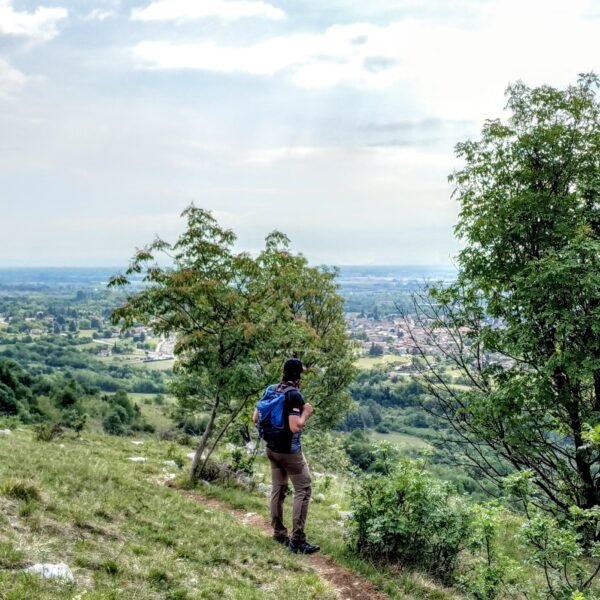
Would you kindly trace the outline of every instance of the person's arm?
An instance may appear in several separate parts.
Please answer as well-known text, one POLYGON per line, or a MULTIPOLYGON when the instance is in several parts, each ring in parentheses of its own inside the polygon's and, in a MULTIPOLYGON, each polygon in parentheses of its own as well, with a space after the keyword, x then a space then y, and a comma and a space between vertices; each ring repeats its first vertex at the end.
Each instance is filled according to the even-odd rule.
POLYGON ((289 427, 292 433, 300 432, 304 427, 310 416, 313 414, 314 410, 311 404, 307 403, 302 406, 301 412, 298 408, 296 414, 293 407, 291 413, 288 418, 289 427))
POLYGON ((255 409, 253 414, 252 419, 255 424, 258 422, 259 415, 258 410, 255 409))

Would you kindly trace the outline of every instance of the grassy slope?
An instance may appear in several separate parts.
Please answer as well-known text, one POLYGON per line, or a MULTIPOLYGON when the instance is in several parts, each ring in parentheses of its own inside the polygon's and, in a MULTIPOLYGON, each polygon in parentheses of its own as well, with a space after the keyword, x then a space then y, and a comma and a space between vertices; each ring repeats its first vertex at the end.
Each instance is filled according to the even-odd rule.
MULTIPOLYGON (((348 552, 345 539, 344 512, 349 510, 348 500, 351 483, 337 477, 327 482, 328 476, 312 469, 313 487, 313 499, 323 496, 322 500, 312 502, 310 506, 306 532, 310 541, 320 544, 323 552, 332 557, 340 564, 360 573, 392 598, 398 600, 456 600, 459 596, 450 590, 442 588, 418 573, 387 568, 356 557, 348 552)), ((213 485, 203 489, 203 493, 225 501, 235 508, 255 512, 268 518, 268 509, 266 499, 258 493, 250 493, 244 490, 213 485)), ((260 458, 257 462, 257 478, 270 483, 270 474, 266 458, 260 458)), ((285 520, 288 526, 291 522, 291 498, 287 498, 285 520)))
POLYGON ((147 439, 143 446, 134 446, 131 441, 89 434, 81 440, 66 439, 48 443, 33 441, 30 431, 19 431, 10 436, 0 436, 0 597, 7 600, 38 599, 121 599, 134 600, 204 598, 227 598, 243 600, 276 598, 329 599, 333 597, 303 559, 298 559, 263 536, 239 524, 228 515, 206 508, 158 484, 164 470, 162 462, 168 459, 169 444, 147 439), (35 562, 66 562, 75 572, 76 585, 51 583, 21 573, 17 570, 35 562), (144 465, 129 462, 127 456, 143 455, 149 459, 144 465), (40 500, 22 498, 40 494, 40 500))

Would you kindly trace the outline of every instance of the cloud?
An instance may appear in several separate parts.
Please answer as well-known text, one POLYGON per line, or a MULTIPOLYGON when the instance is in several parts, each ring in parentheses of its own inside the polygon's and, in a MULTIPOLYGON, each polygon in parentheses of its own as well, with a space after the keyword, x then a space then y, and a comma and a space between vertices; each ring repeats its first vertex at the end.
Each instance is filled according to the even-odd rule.
POLYGON ((111 10, 101 9, 98 8, 93 10, 84 17, 84 20, 89 21, 98 21, 102 22, 109 19, 117 16, 117 12, 115 10, 111 10))
POLYGON ((28 78, 21 72, 10 65, 7 61, 0 57, 0 98, 9 98, 20 91, 24 86, 28 78))
POLYGON ((597 40, 600 36, 600 21, 588 18, 593 0, 574 0, 567 5, 561 0, 493 0, 478 7, 476 25, 444 24, 423 18, 408 17, 385 25, 358 23, 330 26, 320 33, 299 33, 277 36, 244 45, 224 45, 213 40, 185 43, 174 40, 143 41, 132 48, 140 68, 168 70, 197 70, 230 74, 243 73, 258 76, 281 76, 295 86, 309 90, 343 86, 368 90, 401 90, 415 102, 418 116, 433 116, 446 119, 480 119, 502 110, 504 89, 509 82, 521 78, 531 84, 550 83, 558 86, 571 82, 579 72, 597 68, 597 40))
POLYGON ((22 11, 18 11, 14 9, 12 0, 0 0, 0 34, 28 37, 40 41, 47 41, 54 38, 58 33, 57 24, 68 16, 68 11, 64 8, 50 8, 42 6, 35 8, 32 12, 22 11))
POLYGON ((156 0, 144 8, 139 7, 132 10, 131 19, 141 21, 171 21, 182 22, 209 17, 215 17, 225 20, 235 20, 253 17, 259 17, 274 20, 280 20, 286 16, 284 11, 268 3, 258 0, 156 0))

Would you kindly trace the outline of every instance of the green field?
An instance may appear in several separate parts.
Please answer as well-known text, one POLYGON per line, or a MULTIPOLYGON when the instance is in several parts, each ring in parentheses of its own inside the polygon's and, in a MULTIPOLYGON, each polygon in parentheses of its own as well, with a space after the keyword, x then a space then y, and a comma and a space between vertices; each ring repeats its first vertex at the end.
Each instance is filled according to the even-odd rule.
POLYGON ((355 364, 360 369, 367 370, 378 366, 396 364, 402 365, 411 363, 412 357, 392 355, 385 355, 378 357, 362 357, 356 360, 355 364))
POLYGON ((175 363, 174 359, 170 360, 165 360, 145 362, 137 362, 133 365, 138 367, 154 370, 167 371, 171 371, 175 363))
POLYGON ((171 405, 173 404, 173 399, 164 394, 164 404, 160 405, 155 403, 154 400, 159 394, 153 394, 135 393, 131 392, 127 394, 132 402, 138 404, 143 415, 147 422, 157 428, 157 430, 165 430, 173 428, 173 421, 167 416, 171 405))
POLYGON ((83 330, 79 330, 78 334, 80 338, 92 338, 94 333, 97 333, 97 330, 93 329, 81 329, 83 330))

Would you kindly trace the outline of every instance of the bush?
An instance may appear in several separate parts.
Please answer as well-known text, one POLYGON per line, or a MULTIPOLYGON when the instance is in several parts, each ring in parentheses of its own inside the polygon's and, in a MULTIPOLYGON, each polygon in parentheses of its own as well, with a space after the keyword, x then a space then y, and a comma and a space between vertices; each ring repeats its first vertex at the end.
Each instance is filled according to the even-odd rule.
POLYGON ((127 434, 128 430, 124 425, 118 412, 113 411, 104 419, 102 424, 104 432, 111 435, 122 436, 127 434))
POLYGON ((352 494, 351 543, 352 550, 371 559, 382 560, 425 571, 445 583, 452 581, 458 555, 465 546, 469 532, 469 511, 462 501, 451 495, 450 486, 433 478, 419 462, 401 461, 386 475, 365 475, 359 481, 352 494))
POLYGON ((199 436, 203 434, 207 426, 209 418, 208 415, 195 416, 189 415, 181 416, 177 421, 177 427, 187 434, 199 436))
POLYGON ((350 461, 341 437, 335 436, 328 432, 318 431, 313 430, 307 433, 303 438, 302 443, 305 453, 309 458, 309 462, 313 468, 326 471, 339 472, 337 473, 350 471, 350 461))
POLYGON ((61 437, 63 433, 63 429, 60 423, 42 423, 34 426, 34 433, 36 441, 40 441, 49 442, 61 437))

